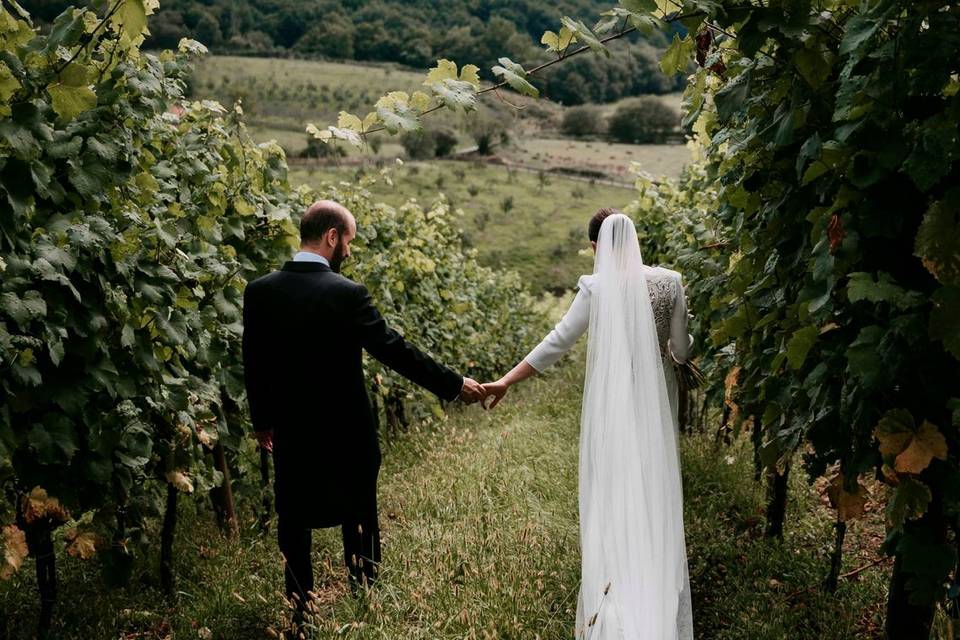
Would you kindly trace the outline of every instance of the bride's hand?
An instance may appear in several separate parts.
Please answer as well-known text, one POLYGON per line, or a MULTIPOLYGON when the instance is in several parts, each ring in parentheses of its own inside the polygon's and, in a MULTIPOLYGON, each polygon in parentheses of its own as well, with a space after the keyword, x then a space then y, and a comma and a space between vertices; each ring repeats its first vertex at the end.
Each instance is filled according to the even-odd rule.
POLYGON ((481 403, 485 409, 491 409, 497 406, 506 394, 510 386, 502 379, 496 382, 482 384, 484 397, 481 403), (488 399, 492 397, 493 401, 488 405, 488 399))

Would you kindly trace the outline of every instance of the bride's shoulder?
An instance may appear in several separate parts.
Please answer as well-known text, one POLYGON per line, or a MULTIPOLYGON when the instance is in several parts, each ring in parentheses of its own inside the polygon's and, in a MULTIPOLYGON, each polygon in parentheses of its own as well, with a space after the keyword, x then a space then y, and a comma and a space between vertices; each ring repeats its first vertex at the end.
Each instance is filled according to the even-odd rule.
POLYGON ((680 272, 661 266, 653 266, 649 268, 659 275, 663 276, 663 277, 679 281, 682 280, 682 275, 680 272))
POLYGON ((591 291, 596 279, 596 274, 586 274, 579 277, 577 284, 577 290, 583 290, 587 292, 591 291))

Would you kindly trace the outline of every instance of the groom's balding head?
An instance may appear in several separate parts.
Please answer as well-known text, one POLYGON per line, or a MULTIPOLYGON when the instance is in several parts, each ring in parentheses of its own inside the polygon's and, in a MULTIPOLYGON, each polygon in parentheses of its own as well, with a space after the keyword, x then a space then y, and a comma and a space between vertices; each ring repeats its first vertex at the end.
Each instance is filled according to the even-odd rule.
POLYGON ((300 227, 301 245, 305 247, 321 243, 330 230, 336 230, 340 237, 356 234, 356 223, 351 213, 343 205, 331 200, 320 200, 310 205, 303 215, 300 221, 300 227))
POLYGON ((329 200, 321 200, 312 204, 303 215, 300 222, 301 250, 310 251, 326 258, 332 270, 339 273, 342 261, 350 256, 350 243, 356 235, 357 227, 354 217, 342 204, 329 200))

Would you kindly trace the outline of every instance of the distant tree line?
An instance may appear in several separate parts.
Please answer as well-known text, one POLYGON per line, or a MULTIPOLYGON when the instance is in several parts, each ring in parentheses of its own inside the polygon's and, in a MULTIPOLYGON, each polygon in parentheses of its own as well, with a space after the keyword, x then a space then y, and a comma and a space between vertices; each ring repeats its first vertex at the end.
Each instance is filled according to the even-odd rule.
MULTIPOLYGON (((475 63, 485 70, 496 64, 498 56, 506 56, 525 65, 548 59, 538 39, 546 29, 557 30, 560 15, 594 16, 610 4, 605 0, 561 0, 551 3, 516 0, 311 0, 164 0, 148 25, 151 32, 145 48, 175 48, 182 36, 199 40, 218 53, 276 56, 299 56, 341 60, 388 61, 418 68, 430 67, 438 58, 475 63)), ((609 60, 585 55, 559 67, 539 83, 549 98, 567 104, 613 101, 626 96, 675 91, 681 78, 663 76, 657 65, 657 49, 667 45, 662 33, 655 33, 648 41, 637 35, 629 47, 617 48, 609 60)), ((84 0, 26 0, 25 7, 42 23, 50 23, 66 6, 88 4, 84 0)))

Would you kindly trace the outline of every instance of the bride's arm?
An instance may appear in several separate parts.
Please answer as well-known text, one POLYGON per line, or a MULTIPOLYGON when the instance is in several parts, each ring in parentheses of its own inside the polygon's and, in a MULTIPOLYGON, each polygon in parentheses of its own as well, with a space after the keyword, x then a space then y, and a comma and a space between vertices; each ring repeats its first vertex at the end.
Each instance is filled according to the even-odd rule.
POLYGON ((681 278, 677 276, 677 297, 675 301, 671 318, 669 345, 670 351, 677 362, 684 363, 689 356, 694 338, 688 332, 688 312, 681 278))
POLYGON ((561 320, 547 336, 519 363, 509 372, 496 382, 483 385, 486 394, 495 397, 489 408, 495 407, 506 393, 510 386, 543 371, 552 365, 571 349, 588 327, 590 315, 590 292, 583 276, 579 282, 578 292, 571 305, 561 320))

